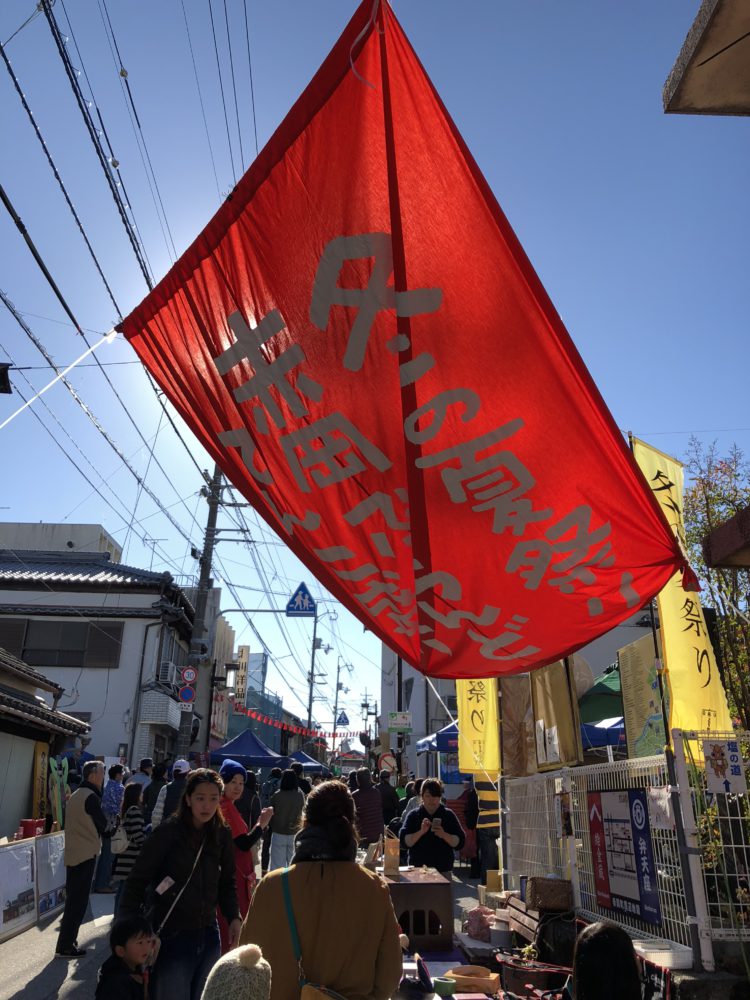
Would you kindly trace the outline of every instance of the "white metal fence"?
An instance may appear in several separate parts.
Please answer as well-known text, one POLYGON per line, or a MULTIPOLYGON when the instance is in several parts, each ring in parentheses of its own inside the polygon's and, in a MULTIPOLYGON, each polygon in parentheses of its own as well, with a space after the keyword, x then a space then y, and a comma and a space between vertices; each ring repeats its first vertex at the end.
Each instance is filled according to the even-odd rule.
POLYGON ((679 784, 689 785, 693 817, 693 834, 699 853, 700 864, 696 868, 696 877, 702 879, 707 909, 707 919, 710 936, 714 939, 750 939, 750 804, 747 793, 737 789, 747 788, 750 769, 750 734, 745 732, 720 733, 716 732, 686 732, 675 734, 675 755, 679 784), (725 792, 710 791, 704 752, 704 741, 710 756, 713 745, 717 747, 719 776, 726 767, 727 786, 733 790, 725 792), (737 766, 743 773, 735 778, 729 770, 734 764, 733 750, 737 756, 737 766), (730 759, 724 758, 728 749, 730 759))
POLYGON ((571 796, 574 834, 576 841, 576 864, 579 881, 581 914, 591 919, 613 919, 642 936, 661 937, 691 947, 690 919, 687 908, 681 866, 679 843, 674 829, 660 829, 651 824, 651 835, 657 879, 658 898, 662 921, 660 927, 645 921, 634 912, 612 911, 598 904, 594 871, 594 863, 589 822, 588 792, 626 791, 633 789, 667 788, 669 784, 664 754, 658 756, 600 764, 571 769, 571 796))
POLYGON ((604 909, 597 901, 592 844, 589 823, 588 793, 669 786, 665 758, 660 756, 573 768, 525 778, 506 779, 504 783, 505 822, 504 867, 510 888, 519 888, 520 877, 549 875, 572 879, 577 910, 588 919, 614 919, 642 936, 663 937, 689 947, 691 943, 678 843, 674 830, 651 829, 662 923, 659 928, 641 919, 634 913, 604 909), (556 813, 555 798, 569 791, 573 837, 561 836, 561 818, 556 813))

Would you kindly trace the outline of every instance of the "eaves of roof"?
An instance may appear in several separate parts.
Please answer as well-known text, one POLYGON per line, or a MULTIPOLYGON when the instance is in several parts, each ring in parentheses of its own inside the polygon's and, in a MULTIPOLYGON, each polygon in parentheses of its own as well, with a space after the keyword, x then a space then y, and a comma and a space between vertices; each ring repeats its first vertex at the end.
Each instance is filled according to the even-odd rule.
POLYGON ((90 731, 90 725, 66 714, 24 699, 15 697, 5 691, 0 691, 0 717, 5 716, 15 720, 21 719, 48 731, 77 736, 84 735, 90 731))
POLYGON ((49 679, 41 673, 4 649, 0 646, 0 675, 3 671, 35 685, 39 689, 46 690, 58 695, 64 691, 64 687, 49 679))

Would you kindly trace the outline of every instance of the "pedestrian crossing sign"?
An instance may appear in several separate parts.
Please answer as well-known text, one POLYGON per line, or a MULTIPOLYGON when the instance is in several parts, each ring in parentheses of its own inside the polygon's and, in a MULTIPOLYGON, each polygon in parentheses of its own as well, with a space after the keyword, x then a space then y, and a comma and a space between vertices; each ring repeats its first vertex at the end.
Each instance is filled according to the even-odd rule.
POLYGON ((287 604, 285 613, 287 617, 315 617, 317 613, 317 605, 304 582, 300 584, 287 604))
POLYGON ((344 711, 342 711, 336 720, 336 726, 349 726, 349 721, 348 717, 344 711))

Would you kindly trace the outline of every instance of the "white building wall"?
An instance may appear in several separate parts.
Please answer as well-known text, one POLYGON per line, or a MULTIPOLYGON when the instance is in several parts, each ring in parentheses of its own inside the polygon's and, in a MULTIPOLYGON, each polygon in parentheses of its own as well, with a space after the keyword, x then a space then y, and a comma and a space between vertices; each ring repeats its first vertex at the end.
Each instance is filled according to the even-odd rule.
MULTIPOLYGON (((404 661, 402 669, 402 679, 404 686, 403 710, 412 712, 412 735, 404 739, 402 767, 405 773, 417 771, 416 741, 449 723, 448 715, 424 676, 404 661)), ((388 711, 397 711, 397 657, 389 648, 383 645, 381 649, 381 709, 382 729, 387 731, 388 711)), ((455 681, 442 679, 431 680, 444 702, 455 696, 455 681)), ((394 733, 390 738, 392 751, 396 749, 396 737, 394 733)))
MULTIPOLYGON (((134 731, 134 717, 141 660, 144 650, 144 636, 146 644, 143 660, 143 684, 152 682, 156 675, 161 628, 159 615, 155 613, 154 618, 123 619, 123 634, 118 668, 112 670, 40 665, 38 669, 50 679, 63 686, 65 690, 58 707, 63 711, 74 713, 91 713, 91 741, 87 749, 95 755, 115 756, 119 744, 127 743, 130 749, 137 735, 134 731), (155 627, 147 628, 153 622, 155 627)), ((98 607, 111 612, 111 620, 119 620, 119 611, 128 608, 149 608, 156 598, 154 593, 124 593, 17 591, 5 590, 0 596, 0 605, 79 607, 98 607)), ((45 615, 45 620, 70 620, 70 616, 45 615)), ((146 742, 150 736, 153 746, 153 732, 145 734, 146 742)), ((151 755, 149 747, 141 756, 151 755)))

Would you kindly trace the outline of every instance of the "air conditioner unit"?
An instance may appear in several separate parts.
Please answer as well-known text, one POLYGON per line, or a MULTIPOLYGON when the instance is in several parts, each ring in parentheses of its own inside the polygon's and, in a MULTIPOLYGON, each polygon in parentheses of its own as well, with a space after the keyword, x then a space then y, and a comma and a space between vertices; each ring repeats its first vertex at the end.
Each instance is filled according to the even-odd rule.
POLYGON ((177 664, 165 660, 159 665, 158 676, 158 681, 163 684, 175 687, 179 685, 180 681, 180 669, 177 664))

